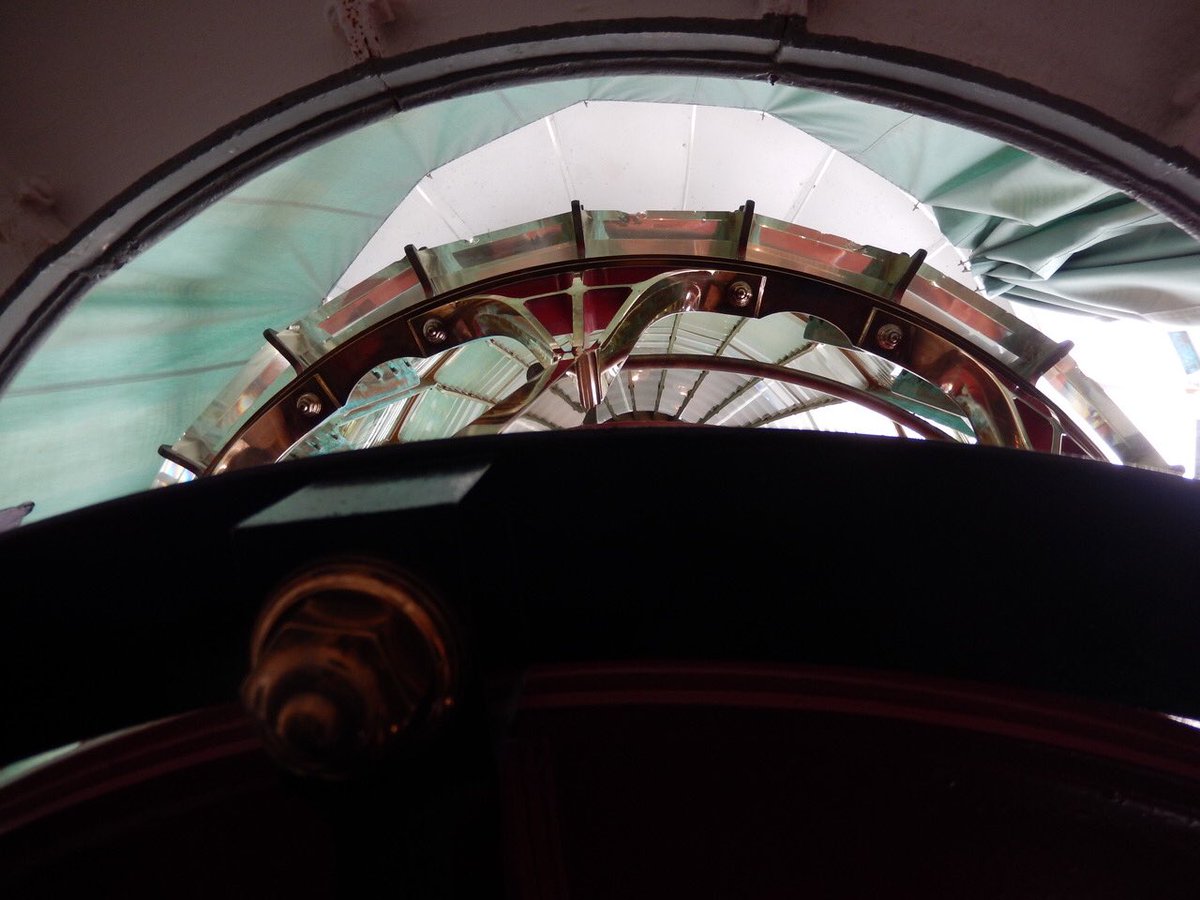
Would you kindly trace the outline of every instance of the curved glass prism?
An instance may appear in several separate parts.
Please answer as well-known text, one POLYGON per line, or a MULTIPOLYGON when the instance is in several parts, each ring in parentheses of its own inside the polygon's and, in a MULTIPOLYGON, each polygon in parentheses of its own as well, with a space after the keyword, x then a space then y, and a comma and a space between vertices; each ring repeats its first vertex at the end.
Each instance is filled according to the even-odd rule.
POLYGON ((1063 345, 923 262, 924 253, 905 254, 859 244, 755 213, 752 200, 726 212, 587 211, 576 202, 569 213, 434 248, 406 247, 401 259, 280 331, 267 331, 266 344, 175 444, 160 451, 167 461, 156 484, 294 458, 390 443, 487 433, 639 423, 850 430, 1068 454, 1164 470, 1171 469, 1097 384, 1082 374, 1063 345), (1054 400, 1036 386, 1039 381, 1058 392, 1054 400))

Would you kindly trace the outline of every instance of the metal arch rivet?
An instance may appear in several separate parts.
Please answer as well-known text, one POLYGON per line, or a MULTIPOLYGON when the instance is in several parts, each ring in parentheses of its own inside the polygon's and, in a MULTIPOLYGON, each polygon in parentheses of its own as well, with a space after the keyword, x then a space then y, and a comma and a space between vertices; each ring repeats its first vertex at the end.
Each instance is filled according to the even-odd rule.
POLYGON ((323 408, 321 398, 312 392, 307 392, 299 396, 296 401, 296 408, 298 412, 307 417, 314 417, 320 414, 323 408))
POLYGON ((881 326, 877 331, 875 337, 877 345, 881 348, 888 351, 893 350, 899 345, 903 337, 903 331, 899 326, 893 323, 888 323, 881 326))
POLYGON ((422 331, 425 338, 432 343, 442 343, 447 339, 448 333, 445 325, 440 319, 432 318, 426 321, 423 326, 422 331))
POLYGON ((750 305, 753 298, 753 292, 750 286, 746 282, 738 281, 730 285, 728 292, 728 296, 733 306, 740 308, 744 308, 750 305))

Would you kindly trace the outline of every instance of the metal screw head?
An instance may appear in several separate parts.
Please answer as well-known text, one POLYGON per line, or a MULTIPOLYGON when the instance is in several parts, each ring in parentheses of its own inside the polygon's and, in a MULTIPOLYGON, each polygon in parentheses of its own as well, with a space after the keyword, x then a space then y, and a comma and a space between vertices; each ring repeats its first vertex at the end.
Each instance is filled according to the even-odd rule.
POLYGON ((894 350, 900 343, 903 337, 903 331, 899 326, 893 323, 888 323, 880 327, 877 331, 875 336, 877 345, 884 350, 894 350))
POLYGON ((306 417, 314 417, 320 414, 323 408, 322 402, 319 396, 311 392, 307 392, 298 397, 296 403, 296 410, 306 417))
POLYGON ((434 318, 430 318, 424 323, 422 331, 425 338, 432 343, 442 343, 447 339, 448 335, 445 324, 441 320, 434 318))
POLYGON ((738 281, 731 284, 728 289, 727 294, 730 301, 735 307, 742 308, 749 306, 753 298, 753 291, 747 283, 738 281))

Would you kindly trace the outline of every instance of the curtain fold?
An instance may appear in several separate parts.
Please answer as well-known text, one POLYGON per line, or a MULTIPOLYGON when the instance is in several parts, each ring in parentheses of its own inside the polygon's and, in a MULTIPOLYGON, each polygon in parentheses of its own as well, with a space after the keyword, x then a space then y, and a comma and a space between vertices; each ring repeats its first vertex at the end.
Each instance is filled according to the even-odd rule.
POLYGON ((1200 323, 1200 255, 1196 242, 1156 212, 1094 179, 956 126, 830 94, 756 81, 672 76, 631 76, 539 83, 464 96, 405 111, 308 150, 214 202, 92 288, 53 329, 0 399, 0 508, 34 499, 38 518, 147 488, 160 463, 155 448, 177 438, 236 367, 261 345, 263 329, 284 327, 319 303, 390 214, 428 173, 474 148, 576 103, 633 100, 753 109, 802 130, 884 177, 930 208, 947 239, 966 253, 987 294, 1017 303, 1046 304, 1098 316, 1139 318, 1177 329, 1200 323))

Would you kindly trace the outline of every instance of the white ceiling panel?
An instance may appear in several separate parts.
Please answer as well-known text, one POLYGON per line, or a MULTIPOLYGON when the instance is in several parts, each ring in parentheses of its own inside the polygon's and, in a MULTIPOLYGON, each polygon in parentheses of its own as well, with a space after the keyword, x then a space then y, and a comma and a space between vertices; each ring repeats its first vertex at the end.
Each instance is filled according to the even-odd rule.
POLYGON ((570 211, 572 197, 565 182, 562 161, 556 149, 545 120, 540 120, 510 133, 437 169, 421 182, 432 201, 448 215, 456 215, 466 224, 469 238, 517 224, 570 211))
POLYGON ((826 144, 773 117, 747 110, 709 107, 693 107, 696 111, 685 198, 680 208, 715 210, 737 209, 748 199, 753 200, 758 214, 786 220, 797 201, 807 193, 827 156, 833 152, 826 144))
POLYGON ((680 104, 657 104, 637 102, 601 102, 577 104, 550 116, 577 200, 587 209, 610 209, 634 212, 652 209, 681 209, 691 138, 692 106, 680 104))
POLYGON ((418 247, 427 246, 434 247, 469 237, 465 224, 455 218, 449 219, 430 202, 423 185, 419 185, 387 219, 339 280, 329 296, 335 296, 374 274, 394 262, 404 257, 404 247, 410 243, 418 247))
POLYGON ((489 143, 431 172, 405 199, 338 283, 336 294, 403 256, 404 245, 436 246, 568 211, 573 198, 588 208, 636 212, 654 209, 735 210, 750 198, 759 213, 894 251, 932 250, 928 262, 975 290, 974 278, 963 270, 958 252, 946 242, 928 212, 890 182, 792 126, 753 110, 670 104, 608 101, 576 104, 489 143))
POLYGON ((338 283, 337 291, 345 289, 403 256, 404 244, 433 247, 568 211, 574 198, 588 209, 633 212, 657 209, 735 210, 750 198, 760 214, 896 251, 930 250, 929 264, 975 289, 974 277, 962 269, 960 253, 947 244, 930 215, 896 186, 800 130, 754 110, 689 106, 683 103, 605 102, 576 104, 499 138, 432 171, 402 202, 338 283))
POLYGON ((912 252, 920 248, 928 250, 939 245, 945 238, 912 197, 858 163, 839 153, 834 155, 815 188, 794 219, 796 223, 860 243, 874 245, 893 252, 912 252))

